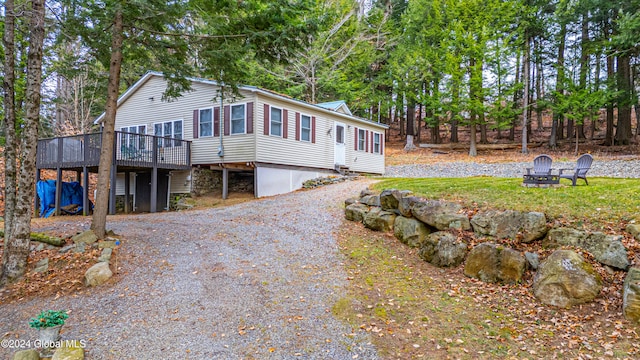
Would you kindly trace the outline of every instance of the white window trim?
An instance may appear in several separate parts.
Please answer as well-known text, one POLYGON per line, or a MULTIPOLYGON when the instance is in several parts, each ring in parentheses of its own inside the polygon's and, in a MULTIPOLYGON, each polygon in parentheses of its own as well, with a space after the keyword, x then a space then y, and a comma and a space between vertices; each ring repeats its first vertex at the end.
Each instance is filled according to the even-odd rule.
POLYGON ((373 153, 376 154, 381 154, 381 148, 382 144, 381 137, 382 136, 381 133, 375 132, 373 132, 373 153), (378 144, 377 142, 378 148, 376 152, 376 149, 376 135, 378 138, 378 144))
MULTIPOLYGON (((159 136, 155 134, 155 128, 157 124, 163 125, 161 127, 163 134, 158 137, 164 138, 166 137, 164 133, 164 125, 167 123, 171 123, 172 134, 171 134, 170 138, 174 138, 173 130, 174 128, 174 123, 178 121, 182 122, 181 123, 181 133, 182 137, 181 140, 185 142, 184 133, 184 119, 174 119, 176 120, 172 120, 160 122, 156 122, 152 124, 153 132, 154 137, 155 136, 159 136)), ((162 146, 160 147, 173 147, 176 145, 164 146, 164 139, 162 142, 162 146)))
POLYGON ((313 123, 312 116, 306 114, 300 113, 300 124, 299 133, 300 131, 299 137, 300 141, 305 142, 311 143, 312 139, 313 123), (303 116, 305 116, 309 118, 309 138, 308 140, 304 140, 302 136, 303 125, 303 121, 302 120, 303 116))
POLYGON ((269 136, 277 137, 282 138, 284 133, 284 123, 283 118, 284 114, 284 110, 285 109, 269 105, 269 136), (276 135, 272 133, 272 124, 273 120, 272 111, 275 109, 280 111, 280 134, 276 135))
POLYGON ((357 136, 358 146, 358 150, 356 151, 360 151, 365 152, 366 150, 366 129, 359 128, 358 131, 357 136), (361 130, 363 133, 362 137, 360 135, 361 130), (360 147, 361 142, 361 138, 362 140, 362 147, 360 147))
MULTIPOLYGON (((214 137, 215 132, 214 125, 215 124, 214 117, 215 117, 214 112, 214 107, 204 107, 206 108, 202 108, 198 109, 198 133, 199 137, 214 137), (203 110, 211 110, 211 135, 202 135, 200 126, 202 117, 200 112, 203 110)), ((184 123, 183 126, 184 128, 184 123)))
POLYGON ((230 135, 240 135, 247 134, 247 102, 243 103, 238 103, 230 104, 229 111, 229 118, 230 116, 229 123, 230 128, 229 131, 230 135), (232 111, 234 106, 244 106, 244 113, 243 117, 244 125, 244 131, 242 132, 234 133, 233 130, 233 121, 232 117, 233 111, 232 111))

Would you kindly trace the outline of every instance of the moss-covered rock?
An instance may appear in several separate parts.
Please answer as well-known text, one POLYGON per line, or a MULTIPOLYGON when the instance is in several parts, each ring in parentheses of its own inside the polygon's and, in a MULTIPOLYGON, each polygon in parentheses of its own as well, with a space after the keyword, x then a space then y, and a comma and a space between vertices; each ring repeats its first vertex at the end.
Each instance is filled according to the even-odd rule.
POLYGON ((425 224, 413 218, 409 218, 402 216, 397 216, 393 225, 394 235, 399 241, 411 247, 417 248, 421 247, 425 239, 431 232, 425 224))
POLYGON ((599 293, 602 287, 602 281, 599 275, 594 270, 591 265, 584 260, 582 256, 571 250, 557 250, 541 263, 534 278, 533 285, 533 291, 536 298, 544 304, 565 308, 570 308, 576 305, 586 303, 592 301, 599 293))
POLYGON ((419 256, 424 260, 435 266, 442 267, 453 267, 457 266, 463 262, 467 254, 467 247, 466 243, 459 241, 452 233, 440 231, 430 234, 420 249, 419 256))
POLYGON ((492 243, 482 243, 472 249, 469 253, 465 264, 464 273, 466 276, 476 278, 485 282, 494 283, 499 282, 512 283, 521 281, 523 275, 526 267, 526 260, 523 255, 513 249, 492 243))
POLYGON ((82 243, 87 244, 91 244, 95 243, 98 239, 94 232, 90 230, 88 230, 81 233, 77 234, 72 237, 72 239, 75 244, 82 243))
POLYGON ((364 217, 363 223, 366 227, 373 230, 386 232, 392 230, 395 221, 396 215, 393 213, 385 211, 378 207, 373 207, 364 217))
POLYGON ((24 350, 18 351, 14 354, 13 359, 14 360, 39 360, 40 358, 39 353, 35 350, 32 349, 28 350, 24 350))
POLYGON ((414 203, 411 208, 411 211, 414 217, 428 225, 439 230, 457 229, 464 230, 470 230, 471 228, 468 217, 464 214, 460 213, 462 209, 461 205, 455 203, 430 200, 422 200, 414 203))
POLYGON ((636 240, 640 241, 640 224, 628 224, 625 229, 628 233, 632 235, 636 240))
POLYGON ((623 287, 623 313, 626 319, 636 324, 640 324, 640 268, 631 267, 625 279, 623 287))
POLYGON ((592 254, 597 261, 603 264, 624 270, 629 266, 629 263, 627 251, 622 242, 622 236, 616 235, 608 235, 601 232, 590 233, 572 228, 561 227, 550 229, 542 245, 549 248, 564 246, 574 246, 585 250, 592 254))
POLYGON ((345 219, 352 221, 363 222, 365 215, 369 212, 369 208, 367 205, 360 203, 349 204, 345 209, 345 219))
POLYGON ((51 360, 84 360, 84 350, 83 345, 81 341, 73 340, 67 340, 65 341, 61 341, 61 345, 55 352, 51 360))

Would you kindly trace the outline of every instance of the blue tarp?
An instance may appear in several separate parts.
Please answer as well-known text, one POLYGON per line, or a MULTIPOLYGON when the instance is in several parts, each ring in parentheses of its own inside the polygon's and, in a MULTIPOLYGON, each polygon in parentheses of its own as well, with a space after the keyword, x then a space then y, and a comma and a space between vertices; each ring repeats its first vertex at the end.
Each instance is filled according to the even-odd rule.
MULTIPOLYGON (((40 217, 50 217, 55 211, 55 198, 56 180, 42 180, 37 182, 36 189, 40 202, 41 206, 40 213, 40 217)), ((72 212, 65 210, 66 213, 71 214, 82 213, 83 197, 83 189, 79 182, 62 182, 61 196, 60 203, 60 207, 66 207, 70 205, 76 205, 75 211, 72 212)))

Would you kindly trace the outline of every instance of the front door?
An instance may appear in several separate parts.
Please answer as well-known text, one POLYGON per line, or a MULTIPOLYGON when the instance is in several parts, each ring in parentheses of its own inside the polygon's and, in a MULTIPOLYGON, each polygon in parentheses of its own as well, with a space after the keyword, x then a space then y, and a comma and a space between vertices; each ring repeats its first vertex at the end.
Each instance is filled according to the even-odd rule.
POLYGON ((346 160, 345 143, 345 125, 340 123, 335 123, 335 136, 334 155, 334 159, 335 165, 345 165, 346 163, 345 158, 346 160))

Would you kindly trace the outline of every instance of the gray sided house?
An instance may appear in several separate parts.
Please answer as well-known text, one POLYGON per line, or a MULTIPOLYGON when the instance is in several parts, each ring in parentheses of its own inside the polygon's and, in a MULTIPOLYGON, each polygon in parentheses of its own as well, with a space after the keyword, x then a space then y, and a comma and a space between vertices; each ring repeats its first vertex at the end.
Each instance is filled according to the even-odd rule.
MULTIPOLYGON (((122 95, 118 102, 116 129, 124 135, 116 149, 137 153, 143 150, 133 136, 150 135, 157 140, 157 153, 169 153, 177 146, 184 146, 183 139, 190 143, 190 159, 192 168, 187 170, 177 169, 166 172, 167 180, 158 180, 159 190, 171 194, 195 192, 197 178, 203 174, 212 175, 211 171, 199 171, 203 169, 212 170, 221 184, 223 199, 238 179, 249 179, 256 197, 262 197, 285 193, 299 189, 306 180, 345 171, 361 173, 383 174, 385 170, 384 147, 384 134, 387 126, 353 116, 343 101, 314 105, 252 86, 241 86, 237 96, 225 94, 221 100, 220 87, 216 82, 203 79, 192 79, 192 90, 171 101, 163 101, 162 96, 167 84, 161 73, 149 72, 122 95)), ((116 179, 116 195, 125 195, 125 173, 118 172, 116 179)), ((149 180, 134 172, 128 172, 129 183, 149 180)), ((145 195, 133 193, 135 210, 135 199, 145 195)), ((132 189, 142 189, 138 186, 126 187, 132 189)))

